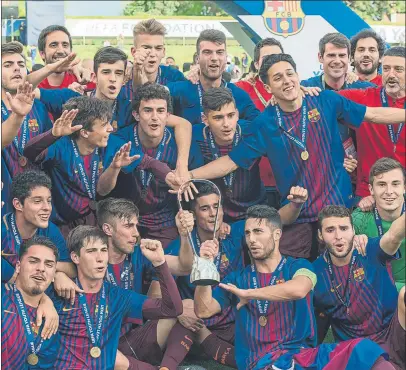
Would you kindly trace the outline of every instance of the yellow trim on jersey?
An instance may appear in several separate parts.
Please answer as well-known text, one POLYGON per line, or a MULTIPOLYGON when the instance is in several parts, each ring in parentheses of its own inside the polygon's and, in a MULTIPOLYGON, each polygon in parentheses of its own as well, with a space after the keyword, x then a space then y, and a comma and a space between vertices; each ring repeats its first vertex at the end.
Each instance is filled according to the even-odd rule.
POLYGON ((297 270, 293 277, 293 278, 297 276, 305 276, 309 278, 311 280, 312 284, 312 290, 313 290, 317 282, 317 278, 316 274, 308 269, 304 268, 300 268, 302 269, 297 270))

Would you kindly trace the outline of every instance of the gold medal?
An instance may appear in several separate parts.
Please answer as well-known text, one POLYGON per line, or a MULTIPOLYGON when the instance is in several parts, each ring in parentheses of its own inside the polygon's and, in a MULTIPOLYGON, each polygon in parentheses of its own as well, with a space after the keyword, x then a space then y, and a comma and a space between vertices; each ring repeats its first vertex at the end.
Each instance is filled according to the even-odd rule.
POLYGON ((308 160, 309 156, 309 153, 306 149, 305 151, 301 152, 301 159, 304 161, 308 160))
POLYGON ((28 162, 26 157, 24 156, 20 156, 18 160, 19 163, 21 167, 25 167, 27 165, 27 161, 28 162))
POLYGON ((260 326, 265 327, 267 324, 267 318, 264 316, 260 316, 259 318, 259 322, 260 326))
POLYGON ((96 358, 100 357, 101 353, 101 349, 100 348, 95 346, 91 348, 90 353, 91 357, 96 358))
POLYGON ((38 356, 35 354, 34 353, 30 354, 27 358, 27 362, 30 363, 28 364, 34 366, 38 364, 39 360, 38 356))

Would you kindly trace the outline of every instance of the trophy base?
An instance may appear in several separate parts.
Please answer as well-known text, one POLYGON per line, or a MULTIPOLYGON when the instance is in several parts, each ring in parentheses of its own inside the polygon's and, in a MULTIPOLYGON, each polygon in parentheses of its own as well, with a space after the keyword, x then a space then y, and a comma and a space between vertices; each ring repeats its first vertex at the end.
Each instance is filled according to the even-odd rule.
POLYGON ((195 285, 200 286, 211 286, 216 285, 220 282, 219 281, 212 279, 201 279, 191 282, 195 285))

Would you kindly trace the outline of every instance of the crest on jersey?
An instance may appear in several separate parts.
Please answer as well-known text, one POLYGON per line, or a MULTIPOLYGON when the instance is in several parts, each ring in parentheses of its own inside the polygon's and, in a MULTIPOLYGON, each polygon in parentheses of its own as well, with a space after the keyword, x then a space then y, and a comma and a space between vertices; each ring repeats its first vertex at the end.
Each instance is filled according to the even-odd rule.
POLYGON ((300 32, 303 28, 305 15, 302 10, 301 5, 301 1, 296 1, 286 0, 284 1, 264 1, 265 7, 263 14, 262 14, 266 28, 272 33, 281 36, 286 37, 294 35, 300 32))
POLYGON ((285 283, 285 281, 283 278, 275 281, 277 282, 274 284, 278 285, 276 284, 281 284, 285 283))
POLYGON ((308 112, 308 118, 310 122, 316 122, 320 120, 320 114, 317 108, 314 108, 308 112))
POLYGON ((28 122, 28 127, 31 132, 38 132, 39 128, 39 127, 38 123, 36 119, 30 119, 28 122))
POLYGON ((104 169, 103 164, 100 160, 98 167, 98 172, 100 176, 102 174, 104 169))
POLYGON ((364 280, 365 275, 364 268, 361 268, 363 267, 357 269, 353 271, 354 276, 354 280, 358 282, 360 282, 364 280))

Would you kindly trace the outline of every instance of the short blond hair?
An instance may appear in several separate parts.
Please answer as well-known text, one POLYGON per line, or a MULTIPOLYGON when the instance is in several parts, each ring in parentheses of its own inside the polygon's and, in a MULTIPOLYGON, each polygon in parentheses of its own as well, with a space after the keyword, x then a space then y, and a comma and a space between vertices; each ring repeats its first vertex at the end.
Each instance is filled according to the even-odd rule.
POLYGON ((139 35, 144 34, 165 36, 166 32, 166 29, 164 25, 153 18, 151 19, 144 20, 135 25, 133 29, 133 34, 134 40, 137 35, 139 35))

